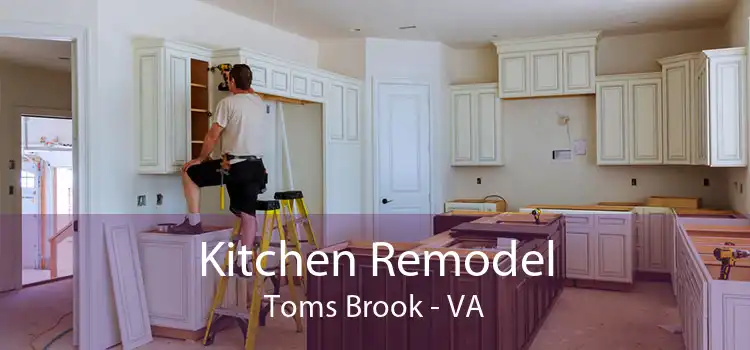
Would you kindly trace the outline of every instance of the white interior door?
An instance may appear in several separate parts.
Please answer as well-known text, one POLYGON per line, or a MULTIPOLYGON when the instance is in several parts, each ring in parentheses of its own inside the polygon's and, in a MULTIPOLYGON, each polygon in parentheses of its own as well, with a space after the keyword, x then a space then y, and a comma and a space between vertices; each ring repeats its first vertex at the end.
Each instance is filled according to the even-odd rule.
POLYGON ((22 269, 36 269, 40 267, 40 255, 41 219, 40 172, 38 167, 38 163, 24 160, 21 174, 22 215, 22 269))
POLYGON ((375 238, 377 241, 404 242, 422 240, 430 235, 430 155, 429 151, 430 125, 430 90, 428 85, 401 83, 378 83, 377 88, 374 117, 377 133, 377 166, 378 196, 375 238))

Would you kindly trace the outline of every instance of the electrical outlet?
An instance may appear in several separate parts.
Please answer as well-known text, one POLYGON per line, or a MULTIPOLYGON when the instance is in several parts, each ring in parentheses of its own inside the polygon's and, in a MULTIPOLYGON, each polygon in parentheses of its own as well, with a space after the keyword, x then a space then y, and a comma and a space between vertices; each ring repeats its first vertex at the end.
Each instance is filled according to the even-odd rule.
POLYGON ((481 177, 477 177, 479 178, 476 178, 476 184, 481 184, 481 177))
POLYGON ((137 198, 137 206, 146 206, 146 195, 139 195, 137 198))
POLYGON ((707 187, 710 186, 710 182, 708 178, 704 178, 703 183, 703 185, 707 187))
POLYGON ((633 186, 637 186, 637 182, 636 178, 632 178, 631 181, 631 185, 633 186))
POLYGON ((156 197, 156 204, 157 206, 161 206, 163 202, 163 196, 160 192, 156 197))

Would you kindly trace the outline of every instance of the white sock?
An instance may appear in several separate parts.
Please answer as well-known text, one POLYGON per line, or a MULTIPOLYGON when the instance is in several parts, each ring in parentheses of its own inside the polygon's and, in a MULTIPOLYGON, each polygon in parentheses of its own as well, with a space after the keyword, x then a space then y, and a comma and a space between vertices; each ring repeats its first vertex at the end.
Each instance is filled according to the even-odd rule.
POLYGON ((189 224, 194 226, 200 223, 200 214, 198 213, 191 213, 187 215, 187 216, 189 223, 189 224))

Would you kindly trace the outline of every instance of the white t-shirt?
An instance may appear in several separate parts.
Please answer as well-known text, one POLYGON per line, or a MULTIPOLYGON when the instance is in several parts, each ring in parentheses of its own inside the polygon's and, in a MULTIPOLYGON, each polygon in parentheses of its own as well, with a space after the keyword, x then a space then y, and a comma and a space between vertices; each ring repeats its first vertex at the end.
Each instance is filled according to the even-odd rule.
POLYGON ((263 148, 264 120, 266 113, 266 109, 263 100, 256 94, 236 94, 223 99, 217 104, 215 121, 224 129, 221 136, 220 147, 221 154, 229 154, 237 156, 246 156, 253 155, 262 158, 263 148))

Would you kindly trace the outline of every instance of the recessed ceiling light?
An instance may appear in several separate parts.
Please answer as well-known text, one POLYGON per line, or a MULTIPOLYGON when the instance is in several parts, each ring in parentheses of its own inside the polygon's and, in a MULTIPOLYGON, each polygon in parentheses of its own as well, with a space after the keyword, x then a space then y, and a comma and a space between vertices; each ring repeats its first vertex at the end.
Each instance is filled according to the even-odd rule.
POLYGON ((351 27, 350 32, 359 32, 362 30, 358 28, 352 28, 351 27))
POLYGON ((403 30, 409 29, 413 29, 417 28, 416 25, 411 25, 409 26, 403 26, 398 28, 398 29, 403 30))

